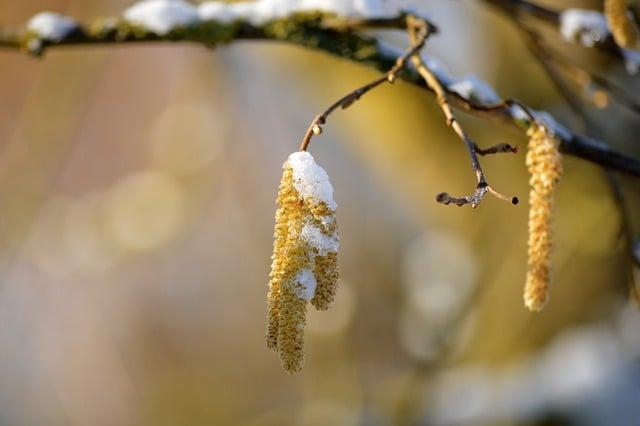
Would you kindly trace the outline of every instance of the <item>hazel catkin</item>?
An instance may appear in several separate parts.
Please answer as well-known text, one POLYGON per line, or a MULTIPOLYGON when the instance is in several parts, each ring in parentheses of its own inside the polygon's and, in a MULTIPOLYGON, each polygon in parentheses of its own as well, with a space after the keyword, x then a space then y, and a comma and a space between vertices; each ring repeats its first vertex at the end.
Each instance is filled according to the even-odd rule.
POLYGON ((553 197, 558 183, 562 174, 561 156, 558 150, 558 142, 552 132, 544 126, 535 124, 528 131, 529 141, 526 162, 530 175, 529 216, 528 226, 529 230, 528 245, 528 266, 524 294, 524 302, 526 307, 532 311, 538 311, 542 310, 548 299, 551 274, 551 251, 552 247, 551 236, 553 197))
POLYGON ((304 364, 304 328, 306 321, 307 302, 311 302, 317 309, 326 310, 334 300, 338 280, 337 253, 339 245, 335 212, 336 206, 333 200, 333 189, 324 170, 316 164, 309 152, 299 152, 291 155, 285 164, 277 198, 277 208, 274 232, 274 244, 267 302, 268 307, 266 339, 268 348, 278 351, 284 371, 295 373, 301 370, 304 364))

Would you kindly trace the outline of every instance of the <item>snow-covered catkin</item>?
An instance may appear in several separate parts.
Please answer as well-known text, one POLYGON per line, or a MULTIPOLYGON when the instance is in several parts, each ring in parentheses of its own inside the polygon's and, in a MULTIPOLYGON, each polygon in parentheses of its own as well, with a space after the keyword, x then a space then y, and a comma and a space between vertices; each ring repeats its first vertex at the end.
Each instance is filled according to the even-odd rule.
MULTIPOLYGON (((317 285, 314 297, 311 300, 312 305, 319 310, 327 310, 332 304, 334 300, 337 288, 338 275, 337 264, 337 252, 320 250, 317 248, 312 248, 314 252, 314 262, 315 268, 314 272, 317 281, 317 285)), ((337 236, 337 224, 334 211, 329 208, 326 203, 320 203, 310 208, 314 219, 315 225, 324 237, 330 240, 333 236, 337 236)))
POLYGON ((524 293, 524 302, 526 307, 532 311, 540 311, 545 305, 548 299, 551 271, 551 251, 552 247, 551 238, 552 212, 554 193, 562 174, 561 156, 558 150, 558 142, 553 133, 544 126, 535 124, 528 131, 529 141, 526 162, 530 175, 529 215, 528 268, 524 293))
POLYGON ((615 41, 620 47, 627 48, 632 48, 636 45, 638 38, 638 32, 631 18, 628 13, 626 0, 605 0, 604 5, 604 13, 606 17, 608 25, 615 41))
POLYGON ((338 277, 337 264, 338 237, 335 212, 336 206, 332 198, 333 191, 325 171, 317 165, 309 152, 298 152, 291 155, 285 164, 277 199, 278 206, 274 234, 274 247, 269 285, 266 341, 268 347, 278 352, 284 369, 290 373, 299 372, 304 363, 304 328, 306 321, 307 302, 311 301, 318 309, 327 309, 334 299, 338 277))

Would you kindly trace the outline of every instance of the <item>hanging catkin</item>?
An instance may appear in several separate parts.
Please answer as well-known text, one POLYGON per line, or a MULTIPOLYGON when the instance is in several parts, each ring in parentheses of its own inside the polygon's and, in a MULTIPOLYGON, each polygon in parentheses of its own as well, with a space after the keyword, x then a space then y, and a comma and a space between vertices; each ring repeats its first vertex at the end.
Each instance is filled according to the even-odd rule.
POLYGON ((268 321, 266 337, 267 346, 279 353, 283 368, 291 374, 300 371, 304 364, 304 328, 306 321, 307 302, 311 302, 317 309, 326 310, 332 303, 335 295, 338 277, 337 264, 337 253, 339 245, 335 212, 336 206, 332 198, 333 190, 326 173, 308 152, 298 152, 291 155, 283 166, 284 171, 278 192, 273 254, 268 296, 268 321))
POLYGON ((526 162, 530 175, 529 218, 528 225, 529 229, 528 246, 528 268, 524 293, 524 302, 527 308, 533 311, 540 311, 547 302, 551 275, 551 251, 552 247, 551 236, 553 197, 559 180, 562 174, 561 156, 558 150, 558 142, 551 131, 542 125, 534 124, 528 131, 529 141, 526 162))

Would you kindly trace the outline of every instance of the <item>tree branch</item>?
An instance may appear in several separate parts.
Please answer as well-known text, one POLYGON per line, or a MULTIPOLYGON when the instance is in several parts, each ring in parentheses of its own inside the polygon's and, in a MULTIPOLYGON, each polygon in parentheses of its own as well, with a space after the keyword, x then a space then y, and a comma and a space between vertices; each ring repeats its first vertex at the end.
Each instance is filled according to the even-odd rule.
MULTIPOLYGON (((560 31, 560 21, 561 13, 556 10, 536 4, 526 0, 483 0, 487 3, 499 9, 510 17, 515 17, 517 21, 524 16, 531 17, 550 25, 559 33, 560 31)), ((615 42, 610 33, 606 37, 594 44, 595 47, 603 52, 622 60, 625 61, 625 56, 621 48, 615 42)))
MULTIPOLYGON (((0 48, 21 50, 31 55, 39 55, 51 48, 66 46, 99 45, 122 45, 145 42, 192 42, 211 47, 239 40, 268 40, 285 42, 326 52, 338 57, 367 65, 383 72, 393 67, 398 55, 382 42, 373 37, 358 34, 357 30, 363 28, 406 28, 404 15, 394 18, 373 20, 340 18, 332 14, 312 12, 305 12, 274 20, 258 26, 239 20, 232 22, 202 21, 186 27, 178 27, 161 36, 118 18, 100 19, 88 26, 80 26, 57 40, 44 39, 30 31, 22 28, 14 29, 0 28, 0 48)), ((578 135, 563 128, 557 134, 561 141, 560 150, 566 154, 576 156, 610 169, 640 177, 640 161, 615 150, 602 142, 578 135)), ((511 102, 501 102, 494 104, 484 104, 448 89, 445 81, 438 80, 452 106, 474 115, 509 123, 525 130, 531 125, 531 121, 518 106, 511 102)), ((405 68, 398 77, 410 83, 433 92, 432 88, 428 87, 416 70, 405 68)))
POLYGON ((338 108, 345 109, 360 99, 363 95, 385 82, 392 84, 396 81, 398 75, 405 67, 409 58, 414 55, 420 52, 430 34, 429 29, 434 27, 429 26, 426 21, 422 21, 428 26, 422 35, 416 39, 412 40, 412 44, 403 55, 399 57, 393 67, 382 76, 367 84, 347 94, 334 103, 322 113, 314 118, 304 136, 300 148, 301 151, 306 151, 311 140, 314 135, 320 135, 322 132, 322 125, 324 125, 329 115, 338 108))
MULTIPOLYGON (((471 164, 477 179, 477 184, 475 192, 471 195, 460 198, 452 197, 446 192, 440 193, 435 199, 442 204, 448 204, 453 203, 459 206, 466 204, 470 204, 474 209, 488 192, 500 199, 512 202, 514 204, 518 203, 517 197, 507 197, 494 190, 488 183, 478 158, 480 152, 486 153, 490 152, 481 150, 478 146, 466 133, 456 118, 448 101, 447 96, 442 84, 439 80, 436 75, 424 62, 418 53, 416 52, 410 57, 417 71, 424 79, 428 87, 435 92, 438 103, 446 118, 447 125, 453 129, 460 139, 464 142, 470 156, 471 164)), ((410 40, 415 43, 418 38, 428 34, 428 29, 422 25, 422 21, 414 20, 410 20, 414 27, 409 29, 410 40)))

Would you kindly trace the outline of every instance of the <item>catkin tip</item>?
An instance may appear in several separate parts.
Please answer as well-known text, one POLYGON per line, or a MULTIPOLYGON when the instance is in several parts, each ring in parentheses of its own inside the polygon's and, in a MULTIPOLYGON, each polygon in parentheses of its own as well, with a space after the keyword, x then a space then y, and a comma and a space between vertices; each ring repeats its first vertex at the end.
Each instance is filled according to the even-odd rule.
POLYGON ((534 274, 529 276, 528 281, 525 287, 526 289, 524 295, 524 304, 531 312, 539 312, 543 310, 547 303, 549 298, 548 277, 541 278, 537 275, 534 274))

